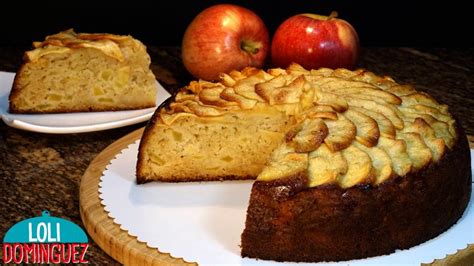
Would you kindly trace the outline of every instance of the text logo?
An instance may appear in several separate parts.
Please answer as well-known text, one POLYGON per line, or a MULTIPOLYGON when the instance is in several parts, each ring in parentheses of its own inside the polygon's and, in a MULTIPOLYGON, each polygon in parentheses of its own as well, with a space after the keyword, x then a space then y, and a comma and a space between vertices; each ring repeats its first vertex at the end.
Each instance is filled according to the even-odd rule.
POLYGON ((88 238, 84 231, 77 225, 70 221, 61 218, 50 216, 49 211, 43 211, 41 216, 27 219, 19 222, 9 229, 3 240, 3 263, 88 263, 85 257, 86 252, 88 248, 88 238))

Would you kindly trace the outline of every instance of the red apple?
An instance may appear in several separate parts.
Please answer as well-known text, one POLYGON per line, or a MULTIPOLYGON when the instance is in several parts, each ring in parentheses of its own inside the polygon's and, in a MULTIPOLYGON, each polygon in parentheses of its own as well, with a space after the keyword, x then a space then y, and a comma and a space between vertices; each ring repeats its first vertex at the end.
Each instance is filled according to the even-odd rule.
POLYGON ((228 4, 220 4, 208 8, 198 14, 187 28, 182 43, 182 56, 183 62, 187 70, 195 77, 208 80, 213 80, 217 79, 219 74, 241 69, 247 66, 262 67, 269 49, 269 38, 267 29, 262 20, 253 12, 245 8, 239 6, 228 4))
POLYGON ((350 69, 355 66, 359 52, 359 39, 355 30, 347 21, 336 18, 338 13, 334 12, 329 16, 324 16, 312 14, 300 14, 289 18, 280 25, 275 33, 272 41, 271 54, 272 62, 275 66, 282 67, 286 67, 293 62, 297 63, 308 69, 316 69, 321 67, 336 68, 346 68, 350 69))

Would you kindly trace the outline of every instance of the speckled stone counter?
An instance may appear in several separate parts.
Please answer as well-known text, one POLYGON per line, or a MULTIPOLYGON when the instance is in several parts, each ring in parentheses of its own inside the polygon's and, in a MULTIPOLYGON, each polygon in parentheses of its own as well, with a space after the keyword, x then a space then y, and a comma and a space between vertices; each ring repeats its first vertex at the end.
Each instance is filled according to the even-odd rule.
MULTIPOLYGON (((90 162, 100 151, 119 138, 146 124, 142 123, 122 128, 91 133, 60 135, 50 135, 23 131, 11 128, 0 121, 0 234, 2 238, 7 230, 18 221, 38 215, 44 210, 49 210, 52 215, 68 219, 82 226, 79 210, 79 188, 80 178, 90 162)), ((451 110, 468 134, 474 135, 474 48, 466 49, 446 49, 434 48, 426 49, 404 48, 364 48, 358 65, 381 75, 389 75, 399 82, 413 84, 419 90, 426 91, 440 101, 449 105, 451 110)), ((152 68, 160 83, 171 92, 189 82, 191 78, 184 69, 181 63, 179 49, 174 47, 159 48, 148 47, 152 60, 152 68)), ((0 47, 0 71, 16 71, 20 65, 23 51, 29 47, 0 47)), ((91 241, 91 246, 86 255, 92 265, 111 265, 117 263, 91 241)))

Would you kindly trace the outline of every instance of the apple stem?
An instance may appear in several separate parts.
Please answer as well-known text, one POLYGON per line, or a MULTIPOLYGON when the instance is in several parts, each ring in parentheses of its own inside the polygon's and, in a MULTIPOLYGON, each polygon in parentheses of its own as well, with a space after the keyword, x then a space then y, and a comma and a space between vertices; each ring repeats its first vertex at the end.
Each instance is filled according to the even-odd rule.
POLYGON ((328 17, 327 21, 328 20, 329 20, 333 18, 336 18, 338 16, 338 12, 336 11, 332 11, 328 17))
POLYGON ((259 45, 254 44, 254 43, 242 41, 240 44, 241 49, 247 52, 248 53, 253 54, 257 54, 259 51, 260 47, 257 46, 259 45))
POLYGON ((303 14, 300 15, 304 16, 309 17, 313 19, 326 21, 337 17, 338 16, 338 12, 336 11, 332 11, 329 16, 325 16, 321 15, 307 13, 303 14))

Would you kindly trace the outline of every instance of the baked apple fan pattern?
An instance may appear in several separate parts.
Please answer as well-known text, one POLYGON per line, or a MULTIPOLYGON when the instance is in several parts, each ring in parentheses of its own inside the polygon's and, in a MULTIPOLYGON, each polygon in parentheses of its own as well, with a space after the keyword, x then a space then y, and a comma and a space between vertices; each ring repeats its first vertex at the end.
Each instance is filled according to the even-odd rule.
POLYGON ((170 125, 182 116, 216 117, 237 111, 273 108, 286 115, 292 123, 285 132, 281 142, 272 152, 256 180, 268 181, 306 173, 309 187, 331 184, 346 188, 361 184, 378 185, 397 176, 404 176, 411 172, 416 172, 438 161, 448 149, 452 148, 456 140, 455 120, 448 112, 448 106, 439 103, 430 96, 407 85, 400 85, 388 77, 381 77, 364 70, 329 69, 307 70, 296 64, 292 64, 286 69, 271 69, 264 71, 253 67, 220 75, 220 82, 194 81, 176 95, 175 101, 166 109, 161 109, 158 116, 162 123, 170 125))

